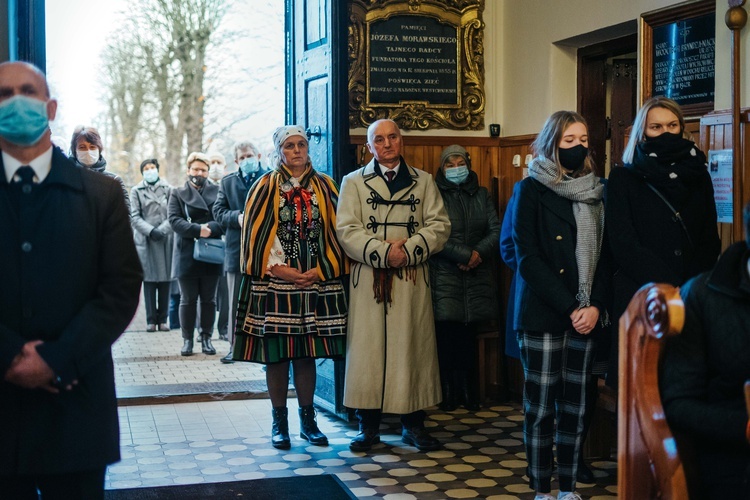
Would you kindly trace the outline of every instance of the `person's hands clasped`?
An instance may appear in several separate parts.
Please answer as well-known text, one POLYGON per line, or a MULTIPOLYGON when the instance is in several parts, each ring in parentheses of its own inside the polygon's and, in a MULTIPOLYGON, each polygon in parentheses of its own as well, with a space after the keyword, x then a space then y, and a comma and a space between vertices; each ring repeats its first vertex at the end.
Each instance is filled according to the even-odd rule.
POLYGON ((315 268, 309 270, 303 273, 296 268, 290 266, 280 265, 276 265, 271 268, 271 273, 273 276, 288 282, 292 283, 299 288, 307 288, 319 280, 318 274, 315 268))
POLYGON ((399 240, 386 240, 386 242, 391 244, 387 258, 387 262, 389 267, 397 268, 406 266, 408 259, 403 247, 407 240, 406 238, 399 240))
POLYGON ((599 318, 599 310, 593 306, 583 307, 585 308, 576 309, 570 316, 573 328, 581 334, 588 335, 594 328, 599 318))
POLYGON ((207 238, 211 236, 212 232, 208 224, 203 224, 201 225, 200 236, 202 238, 207 238))
POLYGON ((165 239, 166 239, 166 235, 160 230, 158 228, 154 228, 149 232, 149 237, 154 241, 161 241, 165 239))
POLYGON ((465 271, 469 271, 475 268, 481 264, 482 260, 480 254, 475 250, 473 250, 470 258, 468 264, 457 264, 460 270, 465 271))
MULTIPOLYGON (((59 393, 61 388, 56 383, 56 378, 55 374, 51 368, 37 352, 36 346, 43 343, 41 340, 29 341, 23 346, 22 350, 13 360, 4 377, 5 381, 27 389, 42 389, 52 393, 59 393)), ((73 383, 65 387, 64 390, 71 390, 78 381, 74 381, 73 383)))

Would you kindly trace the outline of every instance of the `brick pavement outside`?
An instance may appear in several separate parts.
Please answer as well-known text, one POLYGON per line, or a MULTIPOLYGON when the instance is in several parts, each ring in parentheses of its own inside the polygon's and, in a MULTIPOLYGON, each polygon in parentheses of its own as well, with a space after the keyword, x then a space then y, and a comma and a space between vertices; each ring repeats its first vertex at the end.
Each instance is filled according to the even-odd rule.
POLYGON ((217 351, 216 355, 202 355, 199 342, 192 356, 181 357, 180 352, 183 343, 180 331, 160 332, 146 332, 145 308, 142 296, 137 313, 124 333, 113 346, 112 350, 115 364, 115 375, 118 398, 179 395, 200 393, 265 392, 265 374, 260 364, 244 363, 222 364, 219 359, 228 352, 229 342, 218 340, 218 333, 214 330, 212 341, 217 351))

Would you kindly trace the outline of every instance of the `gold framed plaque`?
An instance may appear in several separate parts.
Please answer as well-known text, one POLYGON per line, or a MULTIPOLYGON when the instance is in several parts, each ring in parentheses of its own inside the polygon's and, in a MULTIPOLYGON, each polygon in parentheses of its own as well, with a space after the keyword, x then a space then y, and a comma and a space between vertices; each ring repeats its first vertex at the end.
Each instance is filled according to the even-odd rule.
POLYGON ((481 15, 484 9, 484 0, 351 0, 348 34, 349 76, 349 120, 351 128, 364 127, 381 118, 392 118, 403 129, 426 130, 436 128, 463 130, 484 129, 484 26, 481 15))

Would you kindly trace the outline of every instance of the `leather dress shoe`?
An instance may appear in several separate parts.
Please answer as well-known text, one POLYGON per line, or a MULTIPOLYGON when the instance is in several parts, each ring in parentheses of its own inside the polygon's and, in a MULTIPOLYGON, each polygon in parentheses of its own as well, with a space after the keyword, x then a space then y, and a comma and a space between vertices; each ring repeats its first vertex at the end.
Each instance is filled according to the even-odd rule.
POLYGON ((181 355, 184 356, 189 356, 193 354, 193 340, 191 339, 185 339, 184 342, 183 346, 181 350, 181 355))
POLYGON ((160 323, 158 326, 158 330, 163 332, 167 332, 171 330, 170 329, 169 326, 165 323, 160 323))
POLYGON ((424 427, 414 427, 410 428, 404 428, 402 432, 402 440, 405 444, 414 446, 421 451, 433 451, 441 448, 440 442, 429 434, 424 427))
POLYGON ((232 357, 232 352, 229 352, 229 353, 220 359, 221 363, 226 364, 231 364, 235 362, 232 357))
POLYGON ((380 437, 379 430, 375 429, 362 429, 358 435, 352 439, 349 446, 350 450, 356 452, 367 451, 371 449, 374 444, 380 443, 380 437))
POLYGON ((576 478, 576 482, 589 484, 595 482, 595 477, 593 471, 588 467, 583 459, 580 459, 578 465, 576 478))
POLYGON ((148 332, 155 332, 157 327, 156 326, 155 324, 148 324, 146 330, 148 332))

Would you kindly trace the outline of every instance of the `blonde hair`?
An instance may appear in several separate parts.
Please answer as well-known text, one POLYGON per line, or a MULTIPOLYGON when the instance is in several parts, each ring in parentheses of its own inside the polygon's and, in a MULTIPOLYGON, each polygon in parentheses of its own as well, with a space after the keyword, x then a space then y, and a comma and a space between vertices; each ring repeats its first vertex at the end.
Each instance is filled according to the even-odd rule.
MULTIPOLYGON (((588 131, 587 123, 581 115, 572 111, 557 111, 550 116, 547 120, 531 146, 532 150, 536 155, 544 157, 555 162, 557 169, 556 183, 561 181, 565 172, 560 162, 558 151, 559 151, 559 144, 562 139, 563 133, 572 125, 576 123, 580 123, 584 125, 588 131)), ((575 176, 583 176, 593 171, 594 164, 589 154, 584 161, 584 168, 575 176)))
POLYGON ((186 162, 188 170, 193 162, 198 161, 204 163, 206 167, 210 167, 210 161, 209 157, 205 154, 201 152, 191 152, 188 156, 186 162))
POLYGON ((690 135, 686 134, 684 116, 680 107, 676 102, 668 98, 661 96, 656 96, 646 101, 639 110, 634 120, 631 130, 629 140, 623 152, 622 160, 624 164, 632 164, 634 153, 637 145, 641 142, 645 141, 645 133, 647 125, 647 117, 649 112, 655 108, 663 108, 673 113, 679 120, 681 134, 686 138, 690 139, 690 135))

